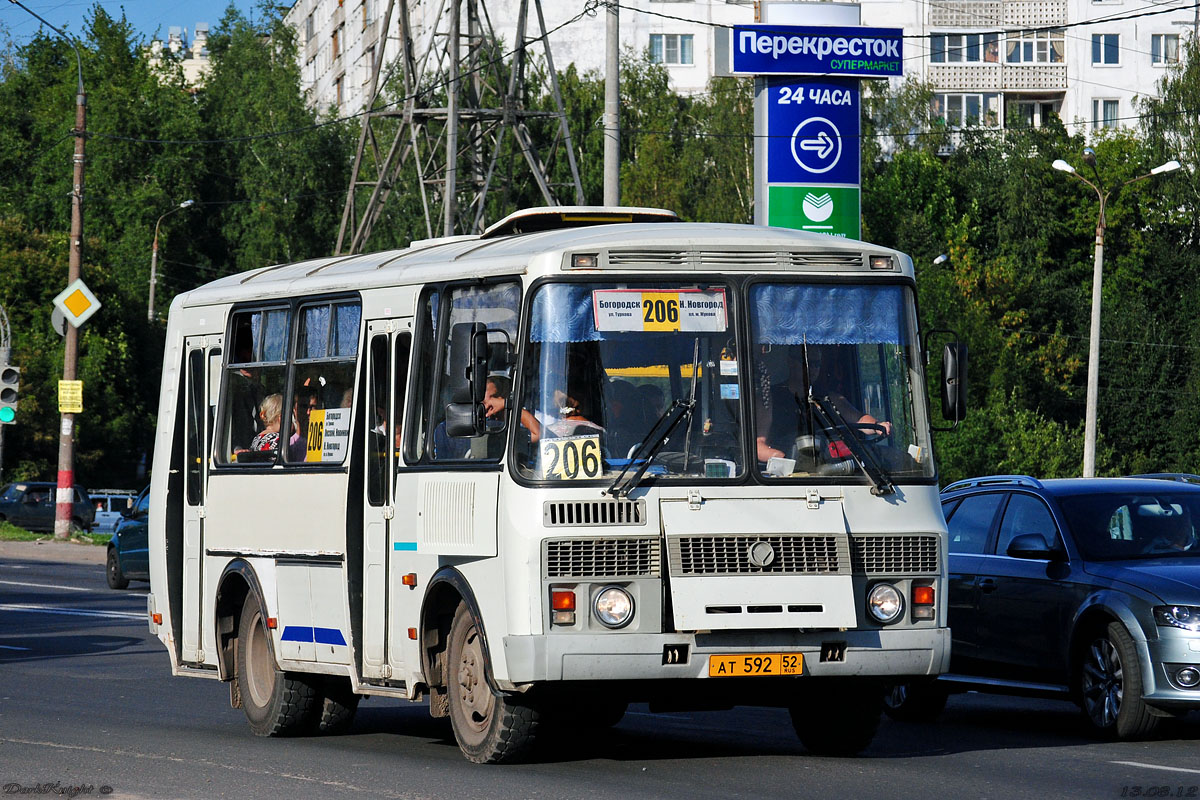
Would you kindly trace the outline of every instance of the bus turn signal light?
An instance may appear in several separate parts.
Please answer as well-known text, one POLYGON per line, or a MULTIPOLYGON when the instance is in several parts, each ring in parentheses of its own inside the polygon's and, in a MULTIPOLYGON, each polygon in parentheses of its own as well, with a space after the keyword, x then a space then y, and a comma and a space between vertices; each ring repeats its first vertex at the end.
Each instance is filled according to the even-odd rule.
POLYGON ((154 613, 152 616, 153 623, 156 625, 162 625, 162 613, 154 613))
POLYGON ((552 622, 557 625, 574 625, 576 621, 575 611, 576 607, 576 598, 574 590, 552 589, 551 594, 552 622))
POLYGON ((934 602, 935 598, 933 586, 912 586, 912 619, 917 620, 931 620, 935 618, 934 602))

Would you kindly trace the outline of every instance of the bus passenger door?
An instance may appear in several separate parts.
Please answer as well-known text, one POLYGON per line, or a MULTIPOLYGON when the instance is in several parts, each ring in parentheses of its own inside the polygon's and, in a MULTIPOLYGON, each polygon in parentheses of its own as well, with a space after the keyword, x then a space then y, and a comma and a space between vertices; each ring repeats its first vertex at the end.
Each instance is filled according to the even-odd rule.
MULTIPOLYGON (((183 611, 181 660, 186 663, 203 663, 206 659, 203 627, 205 618, 204 609, 212 604, 204 591, 204 504, 217 398, 217 386, 220 380, 222 335, 186 337, 185 350, 184 390, 186 398, 184 428, 185 466, 183 528, 183 611)), ((215 657, 215 651, 206 655, 215 657)))
POLYGON ((379 320, 368 322, 367 400, 363 416, 366 421, 363 515, 363 678, 392 678, 393 665, 402 664, 401 648, 388 646, 388 617, 391 612, 389 592, 390 551, 389 542, 395 514, 394 485, 398 447, 411 342, 412 320, 379 320))

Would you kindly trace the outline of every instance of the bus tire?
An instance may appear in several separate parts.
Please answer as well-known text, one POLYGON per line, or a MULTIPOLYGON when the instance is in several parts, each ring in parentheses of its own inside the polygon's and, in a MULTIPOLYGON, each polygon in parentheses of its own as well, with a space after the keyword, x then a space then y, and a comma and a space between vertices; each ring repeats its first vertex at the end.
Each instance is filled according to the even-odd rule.
POLYGON ((342 733, 349 729, 354 720, 361 696, 353 692, 350 680, 346 678, 327 677, 319 693, 320 705, 316 715, 316 731, 321 734, 334 735, 342 733))
POLYGON ((884 688, 880 682, 867 679, 819 679, 794 697, 788 709, 794 729, 805 748, 814 755, 845 757, 856 755, 870 745, 878 727, 883 708, 884 688))
POLYGON ((119 590, 125 589, 129 586, 129 581, 123 574, 115 548, 110 546, 107 550, 106 569, 106 577, 108 586, 112 589, 119 590))
POLYGON ((238 629, 237 648, 237 681, 243 709, 253 732, 260 736, 288 736, 306 732, 311 729, 317 709, 317 693, 312 679, 302 674, 279 671, 274 658, 271 640, 259 603, 251 595, 244 604, 238 629))
POLYGON ((520 760, 532 747, 540 722, 540 715, 535 708, 518 697, 492 691, 487 679, 488 664, 478 624, 473 615, 465 605, 459 604, 451 626, 448 644, 446 680, 451 722, 456 740, 465 756, 474 763, 500 763, 520 760))

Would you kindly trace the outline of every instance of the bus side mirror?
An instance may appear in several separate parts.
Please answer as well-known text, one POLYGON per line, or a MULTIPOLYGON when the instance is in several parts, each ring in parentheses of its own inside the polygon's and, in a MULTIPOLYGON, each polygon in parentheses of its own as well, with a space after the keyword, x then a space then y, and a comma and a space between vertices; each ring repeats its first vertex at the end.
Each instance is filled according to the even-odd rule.
POLYGON ((965 419, 967 408, 967 344, 956 341, 948 343, 944 346, 942 364, 942 413, 944 418, 956 424, 965 419))
POLYGON ((451 328, 450 347, 448 357, 448 387, 451 402, 445 407, 446 433, 452 437, 467 437, 483 435, 485 411, 483 401, 486 388, 486 380, 489 352, 486 329, 482 323, 457 323, 451 328))

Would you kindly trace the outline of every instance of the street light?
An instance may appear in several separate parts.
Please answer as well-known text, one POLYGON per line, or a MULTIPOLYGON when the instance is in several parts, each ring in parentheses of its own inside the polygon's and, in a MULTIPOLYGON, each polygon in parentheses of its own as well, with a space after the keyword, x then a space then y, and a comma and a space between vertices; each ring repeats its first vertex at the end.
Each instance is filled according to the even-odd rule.
POLYGON ((1130 184, 1153 176, 1178 170, 1181 165, 1177 160, 1172 160, 1152 169, 1149 173, 1128 180, 1110 189, 1105 190, 1096 166, 1095 151, 1088 147, 1083 150, 1083 161, 1090 166, 1095 176, 1095 183, 1081 176, 1072 165, 1061 159, 1055 160, 1052 164, 1053 168, 1066 173, 1086 184, 1095 191, 1099 200, 1099 211, 1095 239, 1095 245, 1086 402, 1083 477, 1094 477, 1097 422, 1101 295, 1104 235, 1106 227, 1106 208, 1109 197, 1115 192, 1130 184))
POLYGON ((161 215, 156 222, 152 246, 152 256, 150 268, 148 304, 148 321, 153 323, 154 317, 156 270, 158 251, 158 240, 159 226, 164 218, 177 211, 194 206, 195 200, 188 199, 161 215))

